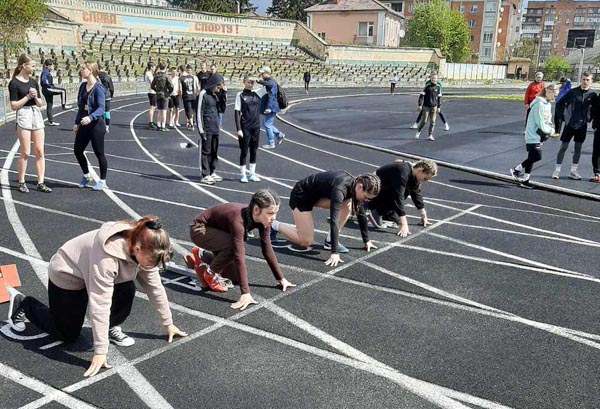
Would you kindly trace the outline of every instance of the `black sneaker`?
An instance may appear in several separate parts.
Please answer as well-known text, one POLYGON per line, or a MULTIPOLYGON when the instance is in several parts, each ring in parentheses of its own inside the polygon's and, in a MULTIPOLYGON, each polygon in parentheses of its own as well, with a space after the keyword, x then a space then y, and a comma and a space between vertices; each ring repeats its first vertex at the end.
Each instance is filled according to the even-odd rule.
POLYGON ((521 187, 527 189, 533 189, 534 187, 530 182, 529 180, 525 180, 527 181, 523 181, 518 185, 521 187))
POLYGON ((286 136, 285 134, 281 132, 278 138, 277 139, 277 145, 279 145, 284 142, 286 136))
POLYGON ((14 331, 19 332, 23 332, 26 328, 25 321, 26 319, 24 310, 21 307, 22 301, 24 300, 25 296, 17 290, 8 286, 6 287, 10 297, 10 300, 8 314, 8 322, 10 326, 14 331))
POLYGON ((43 183, 38 183, 36 188, 38 192, 39 191, 45 193, 51 193, 52 191, 52 189, 48 187, 48 186, 43 183))
POLYGON ((17 188, 19 192, 24 193, 29 193, 29 190, 25 182, 20 182, 17 184, 17 188))
POLYGON ((156 129, 158 128, 156 124, 157 123, 151 122, 148 125, 148 129, 156 129))
POLYGON ((121 327, 117 326, 109 328, 109 341, 113 343, 118 346, 128 347, 135 344, 135 340, 124 333, 122 331, 121 327))

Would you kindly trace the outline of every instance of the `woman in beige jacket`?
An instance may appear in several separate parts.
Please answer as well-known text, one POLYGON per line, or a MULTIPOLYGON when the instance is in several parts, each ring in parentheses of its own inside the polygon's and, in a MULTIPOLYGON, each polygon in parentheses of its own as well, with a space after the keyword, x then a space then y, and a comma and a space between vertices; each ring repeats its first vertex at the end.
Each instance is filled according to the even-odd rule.
POLYGON ((74 342, 80 334, 88 307, 94 343, 94 355, 90 366, 83 376, 94 376, 102 367, 109 368, 106 356, 109 342, 122 346, 133 346, 134 340, 123 333, 119 326, 130 314, 136 289, 133 280, 137 279, 155 308, 171 342, 175 335, 186 336, 185 332, 180 331, 173 323, 166 293, 159 275, 159 266, 169 261, 171 250, 169 236, 155 216, 146 216, 137 221, 106 222, 99 229, 85 233, 66 242, 51 259, 49 266, 49 279, 48 288, 49 308, 33 297, 26 297, 10 287, 9 322, 15 331, 25 331, 25 317, 40 329, 65 342, 74 342))

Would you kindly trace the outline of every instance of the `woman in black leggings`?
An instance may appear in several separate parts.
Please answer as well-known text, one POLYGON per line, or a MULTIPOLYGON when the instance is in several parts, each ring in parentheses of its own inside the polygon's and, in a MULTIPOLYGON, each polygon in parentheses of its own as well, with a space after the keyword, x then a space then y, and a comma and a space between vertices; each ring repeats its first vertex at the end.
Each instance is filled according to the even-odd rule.
POLYGON ((101 190, 106 188, 107 162, 104 152, 104 138, 106 131, 106 125, 104 120, 106 91, 103 85, 97 80, 99 73, 98 64, 91 62, 83 63, 80 71, 81 77, 86 81, 81 84, 78 94, 78 109, 73 130, 76 135, 74 145, 74 153, 83 172, 83 176, 79 185, 79 188, 90 187, 94 190, 101 190), (84 152, 90 141, 94 152, 99 161, 100 173, 100 179, 92 187, 93 179, 89 172, 88 163, 84 152))

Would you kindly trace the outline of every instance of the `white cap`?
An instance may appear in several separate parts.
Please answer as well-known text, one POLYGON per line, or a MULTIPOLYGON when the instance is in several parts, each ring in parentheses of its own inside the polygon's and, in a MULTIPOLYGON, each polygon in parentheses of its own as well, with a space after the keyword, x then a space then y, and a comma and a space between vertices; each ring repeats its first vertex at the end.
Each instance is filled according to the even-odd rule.
POLYGON ((267 72, 265 73, 271 74, 271 70, 268 66, 264 66, 259 69, 259 73, 262 73, 260 74, 267 72))

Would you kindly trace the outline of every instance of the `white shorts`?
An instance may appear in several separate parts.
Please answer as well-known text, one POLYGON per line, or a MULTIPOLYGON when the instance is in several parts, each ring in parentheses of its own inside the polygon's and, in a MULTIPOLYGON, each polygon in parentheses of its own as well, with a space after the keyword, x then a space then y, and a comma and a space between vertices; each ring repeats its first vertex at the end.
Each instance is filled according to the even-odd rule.
POLYGON ((16 115, 16 123, 20 128, 33 131, 43 129, 45 127, 43 118, 40 109, 36 106, 26 106, 17 110, 16 115))

